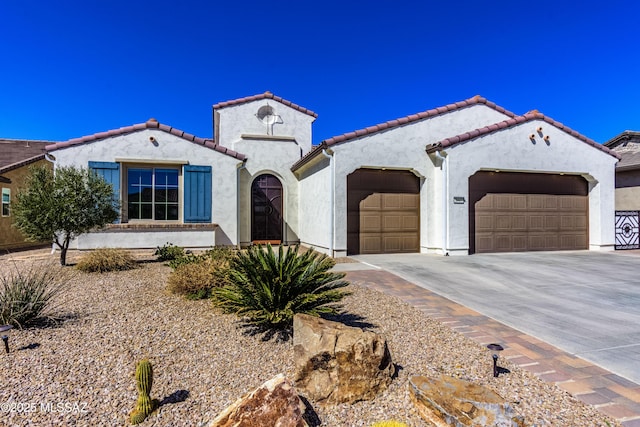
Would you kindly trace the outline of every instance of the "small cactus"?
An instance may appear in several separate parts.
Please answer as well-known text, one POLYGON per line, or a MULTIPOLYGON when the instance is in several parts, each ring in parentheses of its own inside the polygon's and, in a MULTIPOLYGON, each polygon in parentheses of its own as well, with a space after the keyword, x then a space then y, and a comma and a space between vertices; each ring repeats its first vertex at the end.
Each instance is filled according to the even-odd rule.
POLYGON ((144 421, 148 415, 152 413, 157 408, 158 404, 156 400, 151 400, 150 393, 153 382, 153 370, 150 362, 148 359, 144 359, 137 364, 135 373, 136 383, 136 388, 138 392, 138 397, 136 407, 130 414, 130 420, 131 424, 138 424, 144 421))
POLYGON ((387 421, 383 421, 377 422, 371 425, 370 427, 409 427, 408 425, 402 422, 397 421, 393 420, 389 420, 387 421))

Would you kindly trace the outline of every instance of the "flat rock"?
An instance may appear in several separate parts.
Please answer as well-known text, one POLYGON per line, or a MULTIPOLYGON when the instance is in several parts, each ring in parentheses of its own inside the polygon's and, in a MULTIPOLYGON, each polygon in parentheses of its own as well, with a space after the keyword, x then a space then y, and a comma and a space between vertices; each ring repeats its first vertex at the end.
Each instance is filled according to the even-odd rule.
POLYGON ((221 413, 210 423, 209 427, 262 427, 266 426, 283 427, 309 427, 304 418, 306 408, 296 391, 292 383, 280 374, 239 399, 221 413))
POLYGON ((298 390, 317 402, 330 404, 351 403, 362 400, 370 400, 387 388, 391 381, 395 370, 386 341, 381 335, 346 325, 303 314, 296 314, 293 323, 293 334, 295 373, 294 381, 298 390))
POLYGON ((517 415, 511 405, 494 391, 483 386, 448 376, 443 375, 438 379, 432 379, 421 376, 411 377, 409 383, 409 390, 411 398, 417 410, 423 418, 438 427, 444 427, 453 426, 458 427, 479 426, 514 427, 525 427, 523 417, 517 415))

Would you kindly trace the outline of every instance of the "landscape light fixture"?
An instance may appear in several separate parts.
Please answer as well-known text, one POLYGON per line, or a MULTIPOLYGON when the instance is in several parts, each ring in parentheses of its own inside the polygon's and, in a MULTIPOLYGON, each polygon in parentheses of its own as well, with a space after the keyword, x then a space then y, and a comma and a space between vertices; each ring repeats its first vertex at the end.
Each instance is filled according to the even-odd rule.
MULTIPOLYGON (((8 336, 6 335, 2 335, 2 340, 4 343, 6 353, 9 353, 8 336)), ((0 328, 0 332, 5 332, 13 328, 13 326, 11 325, 1 325, 0 328)))
MULTIPOLYGON (((493 363, 493 375, 494 377, 498 377, 498 369, 497 365, 498 355, 495 353, 492 355, 493 363)), ((497 352, 502 351, 503 347, 499 344, 492 343, 487 345, 487 348, 494 352, 497 352)))

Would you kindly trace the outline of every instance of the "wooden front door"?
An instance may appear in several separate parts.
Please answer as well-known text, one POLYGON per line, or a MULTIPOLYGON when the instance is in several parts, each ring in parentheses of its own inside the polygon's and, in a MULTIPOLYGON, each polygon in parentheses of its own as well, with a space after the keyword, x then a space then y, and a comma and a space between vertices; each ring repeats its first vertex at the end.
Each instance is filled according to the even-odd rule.
POLYGON ((283 207, 282 186, 277 177, 269 174, 264 174, 257 177, 252 184, 251 198, 252 202, 252 242, 267 242, 277 244, 282 243, 283 231, 283 221, 282 217, 283 207))

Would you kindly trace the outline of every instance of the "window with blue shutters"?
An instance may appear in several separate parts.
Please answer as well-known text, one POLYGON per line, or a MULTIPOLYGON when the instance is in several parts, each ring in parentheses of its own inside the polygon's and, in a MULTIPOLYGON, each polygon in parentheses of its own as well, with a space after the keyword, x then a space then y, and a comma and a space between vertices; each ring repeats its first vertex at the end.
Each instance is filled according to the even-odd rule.
POLYGON ((184 165, 184 222, 189 223, 207 223, 211 222, 212 202, 212 170, 211 166, 184 165))
MULTIPOLYGON (((89 161, 89 168, 104 179, 108 183, 112 185, 114 193, 114 203, 119 205, 120 195, 120 164, 113 162, 99 162, 89 161)), ((120 223, 119 218, 114 223, 120 223)))

